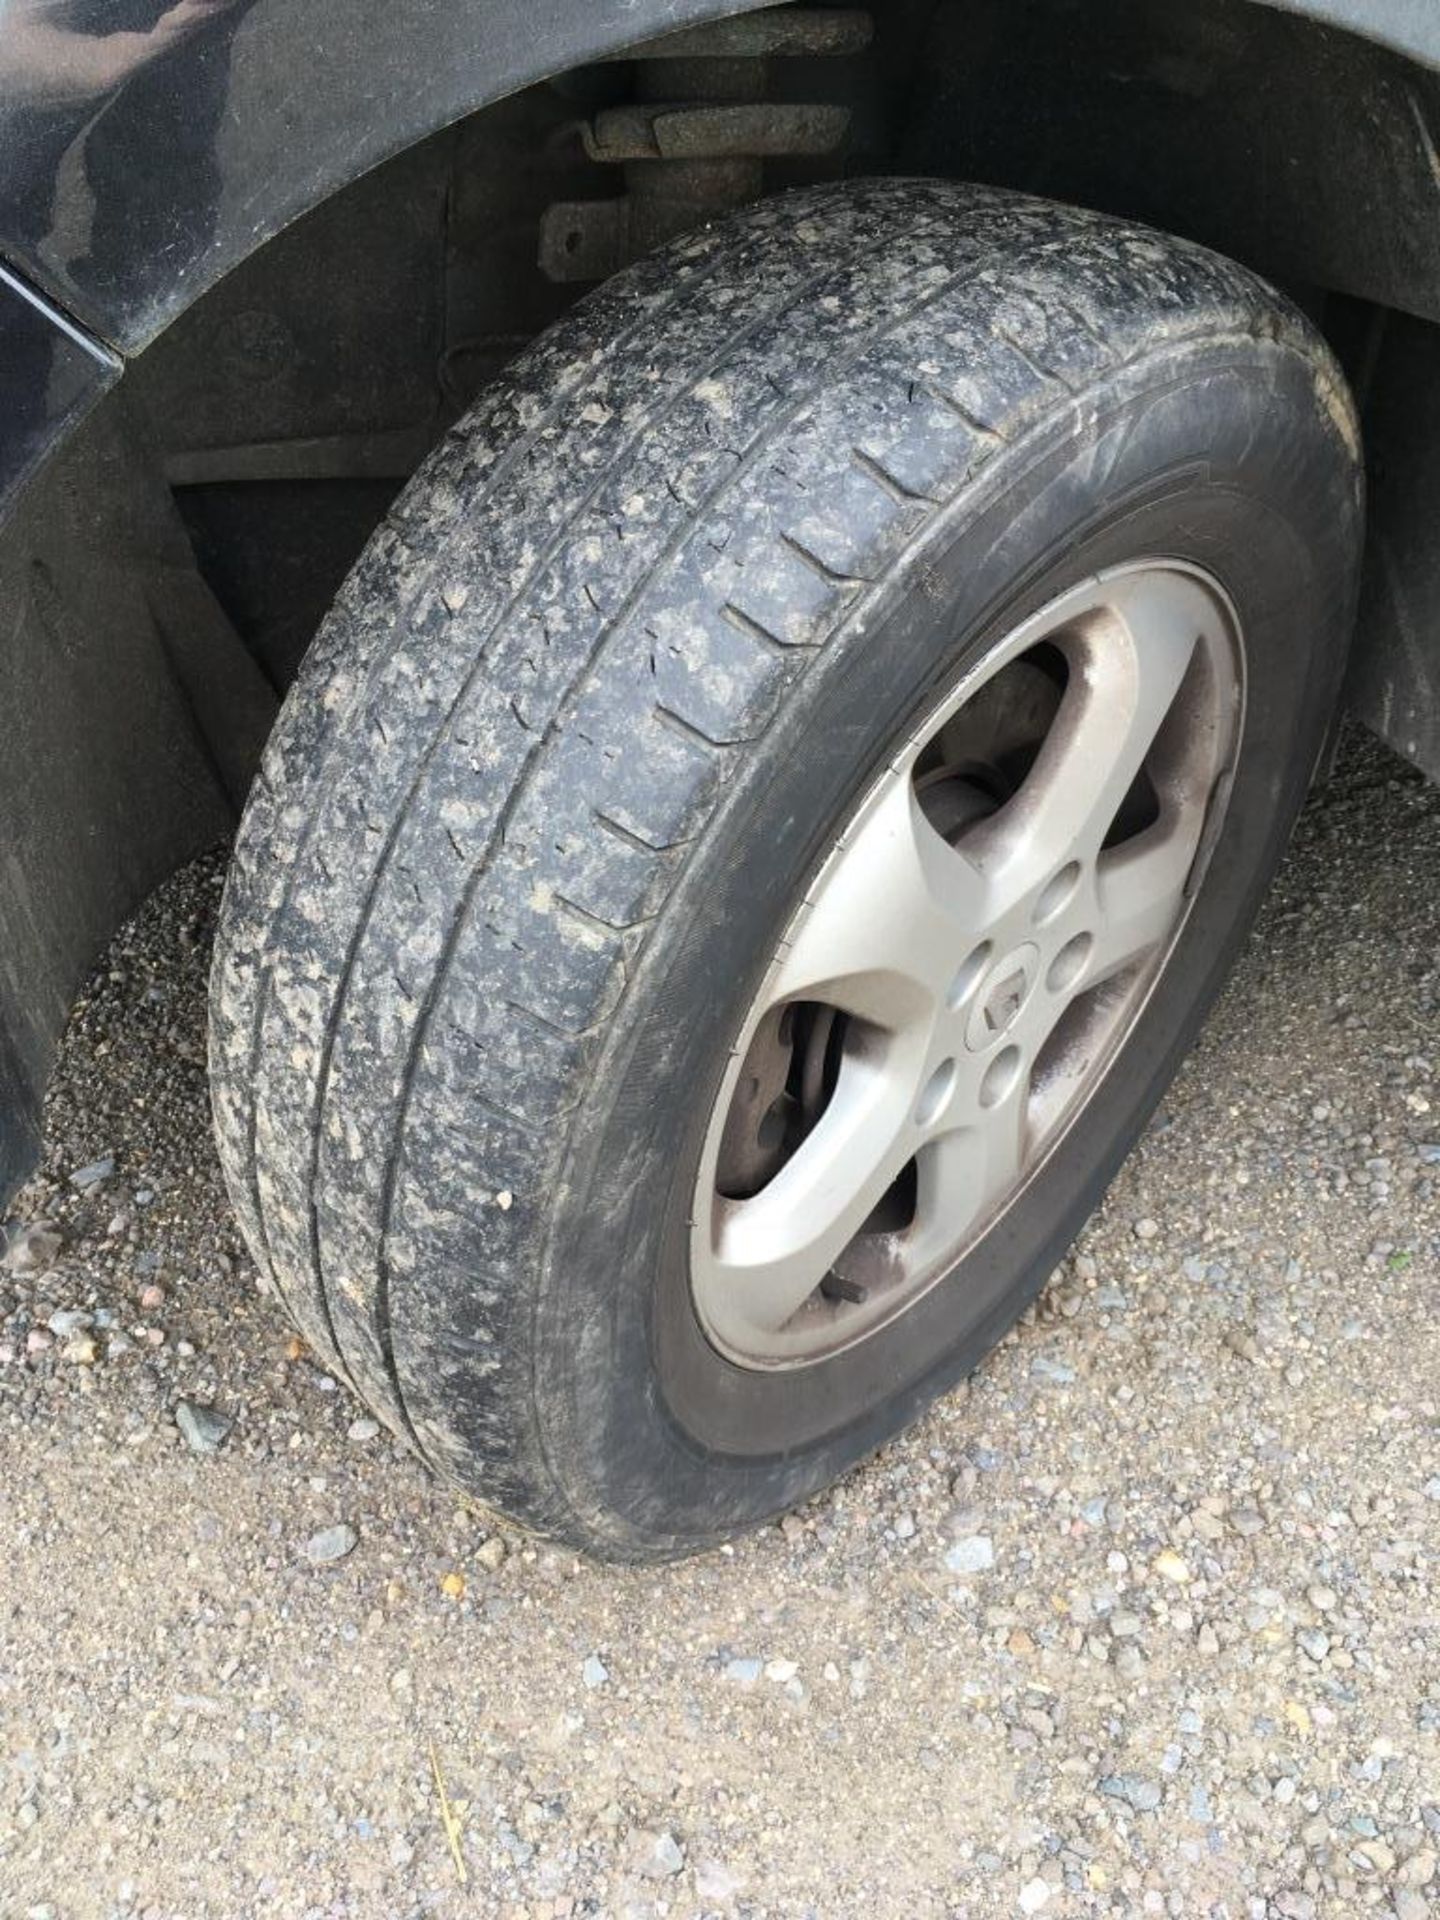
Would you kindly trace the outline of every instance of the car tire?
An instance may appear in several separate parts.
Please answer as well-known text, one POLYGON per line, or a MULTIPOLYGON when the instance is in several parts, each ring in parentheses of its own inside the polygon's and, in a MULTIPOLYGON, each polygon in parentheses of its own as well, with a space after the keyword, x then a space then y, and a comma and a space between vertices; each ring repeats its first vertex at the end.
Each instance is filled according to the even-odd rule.
MULTIPOLYGON (((444 1477, 525 1524, 606 1557, 657 1558, 709 1544, 803 1500, 879 1444, 976 1364, 1054 1270, 1164 1090, 1235 955, 1284 848, 1334 710, 1352 616, 1361 519, 1356 423, 1340 374, 1318 335, 1281 297, 1234 263, 1138 226, 1004 192, 946 183, 885 180, 787 194, 687 238, 609 282, 524 353, 421 468, 347 582, 284 707, 240 829, 221 920, 212 994, 212 1082, 221 1158, 250 1248, 315 1352, 444 1477), (865 1279, 837 1256, 792 1326, 741 1315, 720 1227, 797 1162, 860 1073, 850 1060, 903 1054, 867 1001, 786 1000, 765 1032, 774 1079, 742 1071, 774 970, 823 896, 837 953, 870 925, 908 929, 885 848, 843 867, 884 792, 915 817, 924 727, 1017 659, 1004 699, 1010 771, 942 769, 950 846, 1017 840, 1049 735, 1016 744, 1019 708, 1077 713, 1096 633, 1145 664, 1144 619, 1215 629, 1205 688, 1176 698, 1209 729, 1189 768, 1187 870, 1160 948, 1117 976, 1129 996, 1098 1039, 1065 1056, 1079 1077, 1018 1174, 899 1276, 936 1148, 927 1142, 864 1220, 865 1279), (756 1166, 758 1122, 736 1157, 732 1103, 761 1087, 780 1159, 756 1166)), ((907 1057, 906 1129, 980 1088, 1006 1033, 1062 975, 1058 945, 1013 937, 1014 913, 1051 914, 1055 889, 1006 901, 1007 976, 984 941, 983 1008, 946 1013, 949 1054, 907 1057)), ((1083 886, 1114 853, 1125 806, 1155 831, 1183 731, 1176 708, 1085 857, 1083 886)), ((815 1193, 799 1181, 800 1208, 767 1216, 803 1238, 815 1193)))

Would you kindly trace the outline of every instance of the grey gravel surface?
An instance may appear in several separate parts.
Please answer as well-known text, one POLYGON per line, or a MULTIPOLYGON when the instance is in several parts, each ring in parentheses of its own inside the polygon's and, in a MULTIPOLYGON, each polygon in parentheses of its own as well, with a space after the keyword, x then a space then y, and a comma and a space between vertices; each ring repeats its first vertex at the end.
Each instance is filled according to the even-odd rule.
POLYGON ((314 1364, 254 1284, 209 1146, 202 1000, 219 860, 180 875, 116 942, 75 1017, 49 1108, 46 1166, 12 1206, 0 1283, 0 1914, 7 1920, 399 1916, 988 1915, 1422 1916, 1440 1911, 1440 1316, 1440 797, 1375 748, 1355 741, 1309 814, 1261 927, 1195 1055, 1100 1214, 1036 1310, 962 1392, 808 1510, 727 1550, 658 1572, 596 1568, 458 1507, 314 1364))

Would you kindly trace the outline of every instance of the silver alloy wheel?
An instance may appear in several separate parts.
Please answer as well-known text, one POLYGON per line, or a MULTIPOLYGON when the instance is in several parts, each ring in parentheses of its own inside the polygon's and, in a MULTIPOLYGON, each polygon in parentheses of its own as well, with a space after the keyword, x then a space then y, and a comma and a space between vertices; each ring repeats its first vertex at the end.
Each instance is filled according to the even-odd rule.
POLYGON ((1236 612, 1214 578, 1184 563, 1154 558, 1109 570, 1066 593, 1007 636, 938 700, 857 806, 788 927, 736 1042, 707 1130, 692 1213, 691 1282, 695 1310, 712 1344, 742 1366, 812 1364, 877 1331, 950 1270, 1026 1184, 1080 1112, 1138 1015, 1184 922, 1224 804, 1243 721, 1243 656, 1236 612))

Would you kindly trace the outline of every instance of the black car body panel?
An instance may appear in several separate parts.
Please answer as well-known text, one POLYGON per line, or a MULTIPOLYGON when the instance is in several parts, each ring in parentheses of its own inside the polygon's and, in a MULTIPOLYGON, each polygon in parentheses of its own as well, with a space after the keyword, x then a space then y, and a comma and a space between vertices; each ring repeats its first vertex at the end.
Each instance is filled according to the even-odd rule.
POLYGON ((77 424, 120 375, 120 358, 78 327, 16 275, 0 267, 0 442, 0 501, 16 493, 40 465, 48 448, 77 424))
MULTIPOLYGON (((325 466, 394 486, 443 420, 389 363, 368 365, 369 437, 338 435, 347 414, 293 408, 225 467, 202 440, 206 374, 227 358, 266 374, 304 332, 306 255, 293 236, 383 174, 397 191, 357 205, 348 234, 375 232, 381 290, 366 340, 407 337, 417 366, 446 328, 429 263, 449 248, 450 176, 409 158, 487 107, 688 26, 760 9, 760 0, 170 0, 0 0, 0 365, 0 591, 9 610, 0 666, 9 748, 0 761, 0 1199, 35 1156, 40 1094, 71 998, 101 943, 149 888, 231 825, 285 678, 236 641, 175 490, 255 472, 304 484, 325 466), (286 333, 247 291, 254 261, 281 258, 294 326, 286 333)), ((898 171, 950 171, 1133 214, 1233 253, 1319 303, 1385 447, 1372 477, 1372 549, 1352 705, 1392 743, 1440 776, 1440 565, 1428 534, 1440 505, 1440 188, 1440 7, 1425 0, 964 0, 870 0, 878 22, 874 68, 892 106, 893 137, 861 152, 898 171)))
POLYGON ((315 204, 401 148, 531 82, 691 23, 764 5, 762 0, 472 0, 215 0, 212 12, 176 34, 165 30, 176 9, 162 0, 61 0, 48 10, 65 32, 49 42, 49 58, 80 66, 76 44, 121 34, 139 43, 97 65, 99 82, 87 90, 84 72, 22 70, 0 121, 0 249, 83 324, 127 354, 135 352, 241 259, 315 204), (89 193, 65 191, 65 170, 82 173, 89 193))
MULTIPOLYGON (((538 79, 706 19, 760 8, 765 0, 505 0, 220 0, 180 31, 165 27, 183 9, 162 0, 12 0, 0 23, 13 48, 29 14, 55 29, 30 57, 21 48, 0 76, 0 252, 82 324, 126 354, 139 350, 207 287, 306 210, 404 146, 538 79), (91 50, 127 42, 108 58, 91 50)), ((1296 13, 1353 31, 1425 65, 1440 66, 1440 12, 1426 0, 1270 0, 1296 13)))

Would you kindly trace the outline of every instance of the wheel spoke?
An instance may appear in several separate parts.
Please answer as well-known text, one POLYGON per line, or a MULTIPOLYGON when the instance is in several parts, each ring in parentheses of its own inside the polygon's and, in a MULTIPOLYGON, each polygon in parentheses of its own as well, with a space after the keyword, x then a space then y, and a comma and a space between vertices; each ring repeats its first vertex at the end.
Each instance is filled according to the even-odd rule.
POLYGON ((924 1020, 944 995, 960 961, 981 936, 984 890, 972 865, 942 840, 923 816, 908 777, 893 780, 874 809, 837 850, 812 891, 811 902, 780 955, 766 990, 766 1002, 818 998, 891 1030, 924 1020))
POLYGON ((1101 856, 1095 871, 1096 931, 1089 964, 1077 985, 1085 989, 1100 983, 1157 948, 1167 938, 1182 913, 1186 883, 1200 836, 1201 816, 1172 810, 1133 840, 1101 856))
POLYGON ((967 1124, 945 1133, 926 1144, 917 1157, 917 1196, 914 1252, 917 1258, 940 1257, 973 1233, 997 1207, 1022 1174, 1029 1153, 1029 1071, 1022 1068, 1003 1099, 987 1110, 974 1114, 967 1124))
POLYGON ((774 1178, 752 1199, 717 1202, 712 1274, 727 1317, 773 1332, 782 1327, 813 1292, 870 1215, 914 1151, 909 1074, 866 1062, 848 1063, 820 1121, 774 1178))
POLYGON ((1120 581, 1106 607, 1079 624, 1063 645, 1071 672, 1057 716, 1018 795, 975 835, 969 850, 991 887, 994 911, 1040 887, 1070 861, 1094 858, 1147 757, 1174 702, 1213 604, 1197 584, 1177 574, 1120 581))

